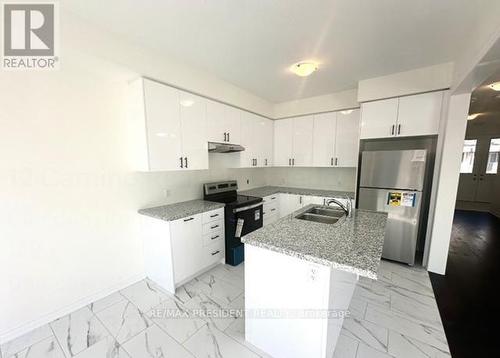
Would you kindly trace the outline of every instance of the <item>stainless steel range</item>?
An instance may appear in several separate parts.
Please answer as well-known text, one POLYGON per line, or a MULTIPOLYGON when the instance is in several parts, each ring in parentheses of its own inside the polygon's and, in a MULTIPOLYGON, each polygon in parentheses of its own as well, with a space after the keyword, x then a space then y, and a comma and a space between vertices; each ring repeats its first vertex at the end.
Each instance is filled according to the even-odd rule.
POLYGON ((235 266, 244 261, 244 246, 241 241, 241 237, 262 227, 263 225, 263 205, 262 198, 243 195, 237 195, 238 186, 236 181, 233 180, 229 181, 217 182, 204 184, 204 200, 225 203, 225 239, 226 263, 235 266))

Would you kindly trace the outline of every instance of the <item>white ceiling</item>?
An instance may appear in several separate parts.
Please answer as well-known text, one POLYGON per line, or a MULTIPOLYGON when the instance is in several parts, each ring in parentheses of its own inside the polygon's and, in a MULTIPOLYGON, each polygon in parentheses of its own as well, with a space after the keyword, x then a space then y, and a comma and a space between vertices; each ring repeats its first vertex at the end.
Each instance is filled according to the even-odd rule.
POLYGON ((189 0, 63 0, 60 5, 90 22, 124 37, 135 43, 166 53, 183 62, 204 69, 229 82, 272 102, 279 102, 325 94, 356 87, 359 80, 455 60, 474 32, 470 30, 477 26, 478 6, 487 6, 489 0, 189 0), (297 77, 287 70, 290 65, 305 58, 320 61, 320 70, 306 79, 297 77))

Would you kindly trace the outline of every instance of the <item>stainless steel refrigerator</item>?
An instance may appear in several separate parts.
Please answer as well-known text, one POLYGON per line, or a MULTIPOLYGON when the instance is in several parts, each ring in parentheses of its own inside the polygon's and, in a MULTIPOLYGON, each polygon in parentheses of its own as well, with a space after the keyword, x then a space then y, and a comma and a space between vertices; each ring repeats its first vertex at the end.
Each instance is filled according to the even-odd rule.
POLYGON ((388 259, 406 263, 410 265, 414 265, 418 232, 424 180, 427 154, 425 150, 402 150, 398 151, 362 151, 358 200, 358 208, 387 212, 388 216, 387 228, 382 257, 388 259))

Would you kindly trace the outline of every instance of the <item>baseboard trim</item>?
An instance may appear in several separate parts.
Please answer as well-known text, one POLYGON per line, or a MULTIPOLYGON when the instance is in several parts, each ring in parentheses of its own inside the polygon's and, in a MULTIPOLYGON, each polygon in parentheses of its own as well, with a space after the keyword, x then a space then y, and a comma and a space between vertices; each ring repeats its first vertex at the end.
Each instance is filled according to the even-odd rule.
POLYGON ((113 293, 146 278, 145 274, 139 274, 141 275, 136 275, 124 280, 117 284, 81 299, 67 306, 61 308, 49 313, 44 314, 39 318, 29 322, 9 331, 0 333, 0 344, 3 344, 19 337, 33 330, 79 309, 84 307, 113 293))

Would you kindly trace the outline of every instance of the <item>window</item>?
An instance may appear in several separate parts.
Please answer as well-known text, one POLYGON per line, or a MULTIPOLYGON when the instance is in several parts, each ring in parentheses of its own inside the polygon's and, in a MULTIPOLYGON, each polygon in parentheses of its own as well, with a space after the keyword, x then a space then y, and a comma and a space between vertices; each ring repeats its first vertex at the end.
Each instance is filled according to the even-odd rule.
POLYGON ((486 170, 486 174, 497 174, 499 157, 500 149, 500 138, 494 138, 490 140, 490 145, 489 149, 488 160, 486 170))
POLYGON ((460 173, 472 173, 473 169, 476 149, 477 140, 473 139, 475 140, 465 140, 463 150, 460 171, 460 173))

